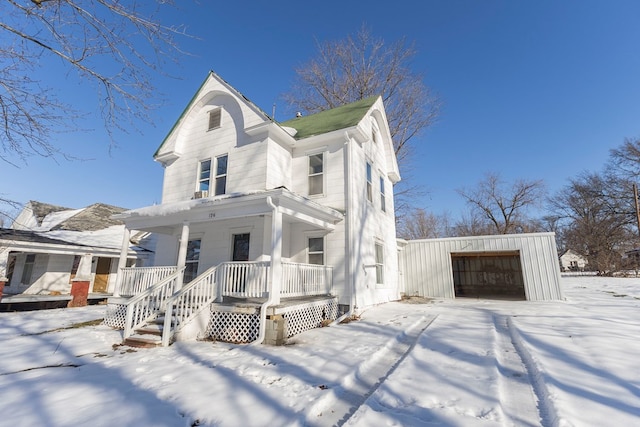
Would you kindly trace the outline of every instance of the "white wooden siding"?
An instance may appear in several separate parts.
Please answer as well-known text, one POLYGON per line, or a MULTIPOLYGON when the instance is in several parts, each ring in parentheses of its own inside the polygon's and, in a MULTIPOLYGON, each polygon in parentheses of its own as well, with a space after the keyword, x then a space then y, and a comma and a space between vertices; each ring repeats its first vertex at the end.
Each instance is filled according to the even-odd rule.
POLYGON ((406 246, 400 253, 405 294, 433 297, 454 298, 454 289, 451 253, 506 251, 519 251, 527 300, 536 301, 562 299, 560 284, 560 275, 554 233, 533 233, 527 234, 431 239, 409 241, 406 246))

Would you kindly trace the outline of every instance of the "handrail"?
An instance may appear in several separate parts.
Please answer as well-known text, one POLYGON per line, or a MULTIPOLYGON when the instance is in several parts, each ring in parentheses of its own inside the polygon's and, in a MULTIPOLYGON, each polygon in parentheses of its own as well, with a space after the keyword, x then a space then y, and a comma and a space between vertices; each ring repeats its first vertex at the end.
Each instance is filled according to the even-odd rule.
POLYGON ((192 281, 171 297, 167 299, 164 323, 162 334, 162 346, 168 346, 175 333, 188 322, 194 318, 205 308, 216 299, 218 293, 217 280, 216 281, 218 265, 207 270, 192 281))
POLYGON ((183 273, 184 266, 174 273, 141 293, 130 298, 126 303, 126 316, 124 334, 125 339, 132 335, 133 331, 142 325, 153 316, 156 315, 165 308, 167 299, 173 294, 176 282, 183 273))
POLYGON ((120 295, 132 296, 144 291, 177 271, 177 266, 157 266, 155 267, 126 267, 120 269, 118 279, 120 283, 119 287, 120 295))
POLYGON ((332 268, 328 266, 322 265, 283 262, 283 279, 281 297, 293 297, 331 294, 332 290, 332 268))
POLYGON ((224 262, 219 265, 219 281, 222 296, 228 296, 244 298, 263 298, 268 292, 268 274, 270 266, 270 262, 224 262))

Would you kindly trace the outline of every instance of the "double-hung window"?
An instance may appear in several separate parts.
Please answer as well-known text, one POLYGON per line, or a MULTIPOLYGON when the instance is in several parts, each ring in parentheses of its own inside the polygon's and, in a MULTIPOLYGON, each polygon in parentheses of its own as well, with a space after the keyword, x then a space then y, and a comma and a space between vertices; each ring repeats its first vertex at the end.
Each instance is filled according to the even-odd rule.
POLYGON ((371 202, 373 201, 373 197, 372 192, 373 194, 372 181, 372 167, 371 165, 368 161, 366 164, 366 193, 367 199, 370 203, 371 202))
POLYGON ((324 265, 324 237, 309 237, 308 240, 308 264, 324 265))
POLYGON ((385 184, 384 179, 381 175, 379 182, 380 180, 380 194, 381 210, 386 213, 386 203, 385 188, 385 184))
POLYGON ((226 194, 227 167, 228 163, 228 155, 225 154, 216 158, 216 164, 215 187, 215 195, 219 195, 226 194))
POLYGON ((199 172, 198 191, 209 191, 211 171, 211 161, 212 160, 208 159, 200 162, 199 172))
POLYGON ((323 194, 323 172, 324 160, 323 155, 321 152, 320 154, 310 155, 308 158, 309 163, 308 166, 308 184, 309 188, 308 195, 318 195, 323 194))
POLYGON ((33 269, 35 262, 35 254, 27 254, 26 257, 22 273, 21 280, 21 285, 30 285, 32 277, 33 269))
POLYGON ((189 240, 187 246, 187 251, 185 263, 184 278, 183 280, 185 284, 190 282, 197 276, 199 260, 201 244, 201 239, 195 239, 193 240, 189 240))
POLYGON ((379 243, 375 243, 375 258, 376 280, 376 284, 384 284, 384 249, 383 245, 379 243))
POLYGON ((212 185, 214 190, 213 195, 217 195, 226 194, 227 167, 228 165, 228 156, 226 154, 215 158, 215 166, 211 159, 204 160, 199 163, 198 191, 205 192, 209 192, 212 185), (212 166, 214 166, 215 174, 213 177, 213 183, 211 182, 212 178, 212 166))

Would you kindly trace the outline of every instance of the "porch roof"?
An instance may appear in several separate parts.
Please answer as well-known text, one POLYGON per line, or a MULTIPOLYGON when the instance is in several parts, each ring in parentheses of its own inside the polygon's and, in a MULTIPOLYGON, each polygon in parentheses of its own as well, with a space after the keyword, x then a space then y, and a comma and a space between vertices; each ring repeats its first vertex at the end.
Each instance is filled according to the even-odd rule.
POLYGON ((304 222, 326 230, 332 230, 345 216, 337 210, 319 204, 305 197, 293 193, 285 188, 278 188, 272 190, 258 191, 250 193, 238 193, 150 206, 131 210, 116 215, 112 218, 121 220, 126 223, 127 228, 167 234, 173 233, 176 226, 182 226, 183 222, 197 223, 253 216, 267 215, 272 213, 273 208, 269 205, 269 201, 279 208, 285 220, 296 222, 304 222))

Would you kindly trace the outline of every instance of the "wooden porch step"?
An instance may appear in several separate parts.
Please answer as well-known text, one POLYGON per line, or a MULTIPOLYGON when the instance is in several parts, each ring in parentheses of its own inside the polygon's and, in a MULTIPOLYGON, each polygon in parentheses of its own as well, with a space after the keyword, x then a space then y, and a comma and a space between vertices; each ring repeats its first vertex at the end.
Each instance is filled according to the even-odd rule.
POLYGON ((162 336, 163 329, 164 325, 161 323, 151 323, 135 330, 137 334, 145 335, 149 335, 162 336))
POLYGON ((137 333, 132 335, 124 340, 123 344, 131 347, 144 348, 151 348, 161 346, 162 342, 161 336, 154 335, 148 334, 139 334, 137 333))

